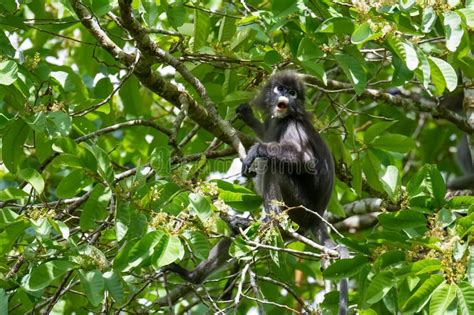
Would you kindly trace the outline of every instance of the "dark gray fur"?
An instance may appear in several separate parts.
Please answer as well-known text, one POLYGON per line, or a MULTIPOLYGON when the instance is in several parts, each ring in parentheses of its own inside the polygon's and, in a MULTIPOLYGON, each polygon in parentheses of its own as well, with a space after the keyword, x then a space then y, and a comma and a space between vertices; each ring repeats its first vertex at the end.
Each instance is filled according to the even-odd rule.
MULTIPOLYGON (((243 175, 250 177, 258 175, 249 168, 256 158, 262 158, 267 160, 266 167, 257 169, 263 189, 263 195, 266 210, 280 212, 279 208, 270 204, 273 199, 283 201, 289 208, 302 205, 322 215, 325 211, 332 193, 334 178, 334 165, 332 156, 327 146, 312 124, 309 116, 304 107, 305 94, 303 83, 297 74, 286 70, 272 76, 253 103, 265 111, 266 118, 263 124, 256 119, 249 105, 241 105, 238 110, 239 117, 253 129, 263 142, 253 145, 249 150, 247 158, 243 162, 243 175), (287 90, 296 90, 297 98, 289 98, 287 115, 283 118, 272 117, 273 109, 277 106, 278 98, 274 91, 276 86, 283 86, 287 90)), ((320 218, 302 209, 294 209, 289 212, 289 217, 304 229, 311 229, 320 225, 320 218)))
MULTIPOLYGON (((304 84, 297 73, 290 71, 286 71, 275 74, 271 77, 253 103, 264 111, 267 117, 263 123, 256 119, 250 106, 246 104, 240 105, 237 111, 239 117, 249 126, 253 129, 262 142, 253 145, 249 150, 242 167, 242 175, 249 177, 257 176, 266 212, 281 212, 280 207, 272 204, 272 200, 283 201, 286 206, 295 208, 288 212, 291 219, 299 225, 301 230, 311 230, 317 239, 326 246, 332 247, 336 246, 327 233, 326 227, 318 216, 298 207, 303 206, 323 216, 329 202, 332 193, 334 182, 334 165, 333 158, 326 144, 311 123, 310 115, 306 111, 304 106, 305 98, 304 84), (280 96, 288 100, 286 115, 282 117, 274 114, 280 100, 280 96), (251 164, 258 158, 266 159, 266 167, 258 167, 256 171, 252 171, 251 164), (292 97, 292 91, 296 91, 296 95, 292 97)), ((340 285, 339 315, 347 314, 348 296, 348 290, 347 279, 342 279, 340 285)), ((339 251, 342 258, 347 258, 348 252, 345 247, 340 247, 339 251)))

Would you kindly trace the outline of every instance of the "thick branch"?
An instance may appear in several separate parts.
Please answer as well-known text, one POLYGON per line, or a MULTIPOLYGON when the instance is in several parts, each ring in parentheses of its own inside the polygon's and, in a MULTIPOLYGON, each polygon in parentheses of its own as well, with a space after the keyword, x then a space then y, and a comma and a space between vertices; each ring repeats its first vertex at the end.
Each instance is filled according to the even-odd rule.
MULTIPOLYGON (((180 109, 182 104, 180 97, 185 96, 189 103, 189 116, 198 124, 224 142, 232 145, 236 149, 242 150, 236 143, 239 137, 246 147, 254 143, 254 139, 236 131, 224 120, 218 115, 210 116, 209 111, 201 106, 186 93, 179 90, 176 86, 165 80, 151 69, 151 63, 145 58, 140 58, 135 68, 134 73, 141 83, 155 93, 180 109)), ((96 17, 91 13, 87 7, 77 0, 70 0, 72 6, 82 23, 96 39, 100 46, 109 52, 118 61, 129 67, 133 65, 135 58, 133 54, 126 53, 112 41, 105 31, 101 28, 96 17)))
POLYGON ((191 84, 198 93, 205 104, 205 108, 210 119, 213 120, 226 137, 228 142, 232 145, 241 158, 245 158, 245 150, 239 138, 236 130, 226 121, 219 116, 213 102, 204 86, 181 62, 166 51, 160 48, 150 37, 147 32, 133 16, 131 6, 131 0, 119 0, 120 12, 125 26, 137 43, 138 48, 146 56, 153 57, 172 66, 181 74, 183 78, 191 84))
MULTIPOLYGON (((438 106, 436 102, 428 99, 419 99, 409 98, 380 91, 381 90, 367 88, 361 94, 365 96, 377 100, 382 100, 386 102, 403 108, 412 111, 419 111, 431 113, 433 117, 446 119, 454 124, 460 129, 470 134, 474 132, 474 127, 470 125, 468 121, 460 115, 442 106, 438 106)), ((353 88, 351 84, 346 83, 334 80, 328 80, 326 86, 316 78, 307 74, 304 78, 308 83, 323 87, 328 87, 334 89, 346 89, 353 92, 353 88)))

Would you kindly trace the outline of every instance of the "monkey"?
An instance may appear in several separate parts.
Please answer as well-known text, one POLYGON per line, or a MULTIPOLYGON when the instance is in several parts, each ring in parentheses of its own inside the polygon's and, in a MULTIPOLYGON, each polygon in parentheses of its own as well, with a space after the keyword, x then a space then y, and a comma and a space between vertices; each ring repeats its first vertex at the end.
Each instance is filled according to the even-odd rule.
MULTIPOLYGON (((242 162, 242 175, 249 178, 257 176, 257 189, 264 199, 264 208, 266 213, 278 213, 283 210, 272 200, 283 201, 286 206, 291 208, 288 212, 290 219, 298 224, 302 231, 310 230, 319 241, 329 247, 335 247, 335 243, 329 238, 325 225, 318 216, 299 206, 303 206, 323 216, 330 199, 333 190, 335 173, 333 157, 328 147, 319 134, 312 125, 310 115, 305 109, 305 92, 303 80, 295 71, 280 71, 271 77, 252 103, 263 111, 266 118, 263 123, 256 118, 250 105, 242 104, 236 110, 239 118, 251 128, 262 141, 251 146, 246 157, 242 162), (252 164, 258 158, 266 160, 266 166, 252 169, 252 164)), ((347 314, 348 295, 347 280, 343 279, 340 288, 339 314, 347 314)), ((340 250, 341 257, 347 257, 348 253, 345 248, 340 250)))
MULTIPOLYGON (((330 199, 334 183, 334 162, 329 149, 311 123, 310 116, 304 108, 305 96, 303 81, 297 73, 292 71, 284 71, 273 75, 252 103, 264 110, 267 117, 264 124, 254 116, 252 108, 247 104, 240 105, 237 109, 237 116, 253 129, 262 142, 252 146, 242 164, 242 174, 247 177, 259 176, 261 184, 259 190, 264 200, 264 208, 266 213, 282 211, 272 200, 280 200, 293 209, 288 212, 291 219, 299 225, 302 231, 311 231, 320 242, 329 247, 336 247, 335 243, 330 239, 325 226, 319 217, 297 206, 303 206, 323 216, 330 199), (267 167, 263 170, 252 171, 251 165, 257 157, 267 159, 267 167)), ((167 266, 165 271, 175 272, 185 280, 192 283, 200 283, 213 272, 230 260, 228 250, 231 242, 229 238, 223 238, 211 251, 208 258, 190 271, 176 264, 167 266)), ((347 279, 343 279, 340 284, 339 314, 343 315, 347 313, 348 295, 347 279)), ((248 219, 223 218, 232 228, 234 234, 238 234, 238 227, 249 226, 248 219)), ((349 252, 343 247, 339 247, 341 257, 346 258, 349 252)), ((226 284, 227 295, 233 289, 226 284)))

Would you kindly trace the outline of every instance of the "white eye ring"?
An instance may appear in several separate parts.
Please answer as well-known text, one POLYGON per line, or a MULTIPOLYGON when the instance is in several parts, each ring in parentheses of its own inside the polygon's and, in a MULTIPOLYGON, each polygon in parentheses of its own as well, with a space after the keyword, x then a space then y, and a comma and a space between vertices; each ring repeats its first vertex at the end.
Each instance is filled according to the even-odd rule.
POLYGON ((280 91, 281 87, 279 86, 275 86, 274 90, 273 90, 275 94, 281 94, 280 91))

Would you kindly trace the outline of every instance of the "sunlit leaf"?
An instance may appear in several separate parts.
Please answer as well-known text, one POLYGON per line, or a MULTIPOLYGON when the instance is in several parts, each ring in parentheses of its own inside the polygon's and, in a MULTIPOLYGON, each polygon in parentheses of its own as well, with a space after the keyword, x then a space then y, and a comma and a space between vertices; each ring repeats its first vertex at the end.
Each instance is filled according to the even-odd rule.
POLYGON ((42 264, 33 268, 27 283, 27 289, 34 291, 42 289, 48 286, 55 280, 77 267, 77 264, 64 260, 53 260, 42 264))
POLYGON ((464 32, 461 25, 461 19, 459 15, 452 11, 448 11, 443 14, 444 19, 443 24, 445 29, 446 35, 446 45, 449 51, 456 51, 461 41, 464 32))
POLYGON ((5 85, 9 85, 16 81, 17 77, 18 68, 17 63, 11 60, 3 60, 5 61, 0 61, 0 84, 5 85))
POLYGON ((406 302, 403 307, 403 311, 410 312, 419 312, 429 301, 434 291, 444 280, 442 276, 436 274, 429 277, 411 296, 406 302))
POLYGON ((81 284, 85 292, 88 299, 93 306, 99 305, 102 301, 104 297, 104 280, 102 274, 97 270, 92 270, 87 272, 81 271, 79 273, 79 277, 81 281, 81 284))

